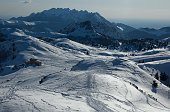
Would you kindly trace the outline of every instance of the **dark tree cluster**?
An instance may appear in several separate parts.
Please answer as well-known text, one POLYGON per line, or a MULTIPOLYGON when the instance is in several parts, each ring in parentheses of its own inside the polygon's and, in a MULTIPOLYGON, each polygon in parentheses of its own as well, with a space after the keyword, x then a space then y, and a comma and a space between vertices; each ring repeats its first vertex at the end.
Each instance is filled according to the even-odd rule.
POLYGON ((2 50, 0 46, 0 48, 0 62, 4 61, 9 55, 9 51, 5 49, 2 48, 2 50))
POLYGON ((160 77, 158 73, 155 74, 155 79, 160 80, 160 77))
POLYGON ((11 57, 12 60, 16 58, 16 55, 17 51, 16 46, 14 42, 10 43, 12 42, 7 42, 3 44, 0 44, 0 62, 4 61, 10 57, 11 57))
POLYGON ((0 65, 0 72, 3 71, 3 68, 1 64, 0 65))
POLYGON ((131 40, 120 40, 122 43, 121 47, 120 45, 121 49, 122 50, 127 51, 131 51, 135 50, 140 51, 144 51, 151 50, 155 48, 166 48, 168 46, 168 42, 163 41, 154 39, 133 39, 131 40))
POLYGON ((154 78, 161 81, 165 81, 169 79, 169 77, 165 72, 161 72, 159 76, 159 73, 157 72, 154 77, 156 77, 154 78))
POLYGON ((165 81, 169 79, 169 77, 164 71, 163 73, 161 72, 160 76, 160 80, 163 81, 165 81))
POLYGON ((6 41, 4 34, 0 33, 0 42, 2 42, 6 41))
MULTIPOLYGON (((151 50, 157 48, 164 48, 168 47, 168 42, 161 40, 145 38, 146 39, 133 39, 129 40, 121 39, 115 39, 113 38, 100 33, 97 33, 101 35, 98 35, 94 34, 90 35, 86 35, 82 37, 76 37, 69 35, 65 37, 73 41, 78 42, 83 44, 92 46, 97 47, 104 47, 108 49, 124 51, 144 51, 151 50)), ((55 38, 49 38, 41 37, 37 37, 37 38, 51 43, 55 42, 55 38)), ((90 22, 87 21, 82 23, 81 24, 82 27, 87 26, 84 28, 90 29, 90 22)), ((68 33, 69 32, 73 32, 71 31, 75 29, 69 29, 68 33)))
POLYGON ((138 63, 144 63, 144 60, 139 60, 138 63))
POLYGON ((69 39, 83 44, 94 46, 96 47, 97 46, 106 47, 108 49, 114 49, 122 51, 144 51, 151 50, 157 48, 166 48, 168 46, 168 42, 163 41, 154 39, 137 39, 125 40, 121 40, 113 39, 104 35, 101 34, 101 37, 96 38, 92 38, 89 36, 84 37, 86 38, 78 37, 77 38, 70 36, 68 37, 69 39))
POLYGON ((153 81, 152 86, 156 88, 158 87, 158 83, 155 81, 153 81))

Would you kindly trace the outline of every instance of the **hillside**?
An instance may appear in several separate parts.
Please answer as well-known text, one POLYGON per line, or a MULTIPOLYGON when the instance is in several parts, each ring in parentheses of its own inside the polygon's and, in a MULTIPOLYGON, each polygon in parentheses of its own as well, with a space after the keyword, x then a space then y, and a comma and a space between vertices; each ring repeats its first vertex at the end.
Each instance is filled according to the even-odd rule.
MULTIPOLYGON (((169 68, 170 64, 170 55, 169 48, 166 49, 157 49, 151 50, 144 52, 142 52, 135 55, 137 56, 130 57, 131 59, 132 60, 137 62, 142 61, 143 61, 143 63, 139 63, 139 66, 150 67, 148 68, 151 73, 152 74, 156 74, 157 71, 158 74, 165 73, 170 77, 170 72, 169 68)), ((161 81, 164 83, 169 86, 170 86, 170 79, 169 79, 165 81, 161 81)))
MULTIPOLYGON (((46 111, 54 112, 58 111, 63 112, 74 112, 78 111, 83 112, 128 112, 126 111, 135 112, 140 112, 144 111, 148 112, 153 111, 170 112, 170 101, 168 98, 168 92, 170 89, 156 79, 158 86, 157 93, 152 92, 152 84, 154 77, 150 75, 152 72, 142 68, 134 61, 136 57, 128 57, 129 53, 121 52, 114 50, 107 50, 103 48, 96 48, 84 45, 62 38, 49 42, 27 35, 20 30, 17 30, 8 34, 6 43, 2 43, 6 49, 11 46, 14 46, 16 55, 14 59, 9 58, 14 54, 8 56, 6 61, 1 62, 1 66, 3 70, 0 74, 0 111, 3 112, 9 111, 16 112, 28 111, 41 112, 48 112, 46 111), (43 64, 39 66, 26 63, 24 63, 31 59, 36 59, 43 64), (11 69, 15 66, 16 64, 16 69, 11 69)), ((165 49, 164 53, 166 53, 168 58, 169 51, 165 49)))

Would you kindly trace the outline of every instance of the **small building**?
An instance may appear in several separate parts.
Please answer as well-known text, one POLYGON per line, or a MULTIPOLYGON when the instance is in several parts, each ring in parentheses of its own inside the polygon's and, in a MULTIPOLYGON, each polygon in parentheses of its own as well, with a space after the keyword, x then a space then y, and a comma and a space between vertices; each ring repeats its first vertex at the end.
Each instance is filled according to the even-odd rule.
POLYGON ((30 65, 41 66, 42 64, 39 60, 31 58, 30 60, 26 62, 26 65, 30 65))

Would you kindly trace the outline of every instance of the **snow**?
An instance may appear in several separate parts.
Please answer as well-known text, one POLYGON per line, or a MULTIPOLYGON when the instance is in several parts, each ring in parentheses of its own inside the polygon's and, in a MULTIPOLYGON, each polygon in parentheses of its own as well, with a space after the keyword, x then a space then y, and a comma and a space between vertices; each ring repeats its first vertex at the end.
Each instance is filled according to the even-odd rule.
POLYGON ((162 39, 165 41, 170 42, 170 37, 166 37, 168 38, 162 39))
MULTIPOLYGON (((170 89, 160 82, 158 87, 158 93, 154 93, 151 91, 152 83, 154 79, 147 70, 143 69, 136 61, 140 59, 146 59, 150 60, 150 58, 158 59, 162 56, 161 60, 156 60, 155 65, 158 61, 170 63, 164 59, 170 58, 168 49, 162 49, 155 52, 151 51, 138 53, 138 56, 125 56, 128 54, 123 52, 108 50, 101 48, 95 48, 77 43, 64 38, 58 39, 52 43, 49 43, 31 36, 27 35, 21 31, 17 30, 8 36, 9 40, 12 38, 15 43, 18 52, 16 58, 13 60, 9 59, 1 64, 8 68, 0 73, 0 112, 10 111, 17 112, 29 111, 42 112, 57 112, 55 111, 64 112, 105 112, 146 112, 154 111, 156 112, 170 112, 170 101, 168 98, 168 92, 170 89), (42 62, 42 66, 26 66, 14 71, 9 68, 8 66, 19 65, 31 58, 35 58, 42 62), (87 55, 84 51, 88 50, 91 54, 87 55), (154 58, 155 55, 158 58, 154 58), (10 69, 10 73, 7 73, 10 69)), ((148 61, 144 64, 152 64, 152 62, 148 61)))
POLYGON ((22 22, 26 24, 24 25, 32 26, 36 25, 35 22, 28 22, 24 21, 22 22))
MULTIPOLYGON (((85 45, 70 40, 65 37, 70 35, 78 37, 82 37, 91 36, 91 38, 99 37, 103 34, 113 37, 118 38, 122 31, 129 32, 135 30, 134 28, 121 24, 116 25, 111 23, 97 13, 92 13, 85 11, 81 11, 66 9, 54 9, 44 11, 40 13, 34 14, 24 18, 19 18, 7 21, 3 20, 1 22, 1 30, 6 36, 7 41, 1 43, 2 50, 7 50, 9 56, 0 62, 0 112, 27 112, 31 111, 36 112, 97 112, 148 112, 152 111, 159 112, 170 112, 170 106, 169 93, 170 89, 152 75, 158 72, 166 72, 170 77, 170 72, 169 68, 170 64, 170 49, 157 49, 140 52, 122 52, 115 50, 110 50, 103 48, 97 48, 85 45), (43 64, 40 66, 26 64, 31 58, 36 59, 43 64), (65 30, 69 24, 68 29, 76 29, 72 32, 68 34, 58 33, 60 29, 65 28, 65 30), (154 80, 158 83, 157 93, 152 92, 152 84, 154 80), (80 24, 86 21, 90 21, 90 23, 86 22, 85 26, 80 24), (143 59, 145 63, 137 63, 143 59), (16 50, 12 51, 13 45, 16 50), (52 41, 45 41, 45 39, 50 40, 52 41), (90 28, 86 28, 89 24, 90 28), (16 65, 18 69, 14 69, 16 65), (36 17, 38 14, 39 18, 36 17)), ((163 40, 165 41, 169 41, 169 37, 163 40)), ((170 81, 168 80, 165 84, 168 85, 170 81)))
MULTIPOLYGON (((141 63, 137 65, 144 66, 149 67, 149 68, 158 70, 160 72, 164 72, 168 75, 170 76, 170 72, 169 68, 170 64, 170 52, 168 48, 166 49, 156 49, 144 52, 138 53, 137 56, 131 57, 130 58, 130 59, 135 61, 138 62, 140 60, 144 60, 144 63, 141 63)), ((170 81, 169 80, 165 83, 168 85, 170 85, 170 81)), ((150 74, 154 74, 152 72, 154 71, 152 70, 150 74)))
POLYGON ((118 26, 116 27, 123 31, 124 29, 121 27, 118 26))

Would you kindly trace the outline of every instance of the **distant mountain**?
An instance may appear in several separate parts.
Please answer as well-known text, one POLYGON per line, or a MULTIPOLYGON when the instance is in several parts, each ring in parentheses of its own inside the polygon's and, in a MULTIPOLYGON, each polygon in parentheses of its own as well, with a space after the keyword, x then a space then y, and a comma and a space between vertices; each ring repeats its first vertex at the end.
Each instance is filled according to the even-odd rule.
POLYGON ((141 31, 137 29, 134 30, 126 33, 125 32, 125 37, 129 39, 137 39, 150 38, 157 39, 157 36, 153 34, 147 32, 141 31))
POLYGON ((137 39, 150 38, 157 39, 157 35, 151 33, 146 31, 147 30, 133 28, 133 27, 120 23, 117 23, 117 27, 121 29, 122 29, 124 39, 137 39))
POLYGON ((158 30, 165 32, 170 33, 170 27, 164 27, 158 30))
POLYGON ((141 28, 138 30, 142 31, 152 34, 158 36, 158 38, 162 39, 160 38, 166 38, 170 36, 170 27, 164 27, 159 29, 147 28, 141 28))
POLYGON ((52 8, 52 9, 37 13, 33 13, 30 15, 26 17, 12 18, 11 17, 10 21, 24 22, 24 23, 27 22, 27 24, 31 24, 32 25, 30 30, 33 31, 43 31, 48 32, 46 31, 54 32, 58 32, 69 26, 74 24, 78 24, 86 21, 90 21, 94 28, 96 32, 106 35, 112 38, 120 38, 121 36, 121 32, 116 26, 112 24, 98 13, 93 13, 85 11, 80 11, 73 9, 74 10, 59 8, 58 9, 52 8))
POLYGON ((165 32, 152 28, 140 28, 139 30, 144 32, 152 34, 157 36, 161 36, 161 35, 165 34, 165 32))
POLYGON ((170 27, 164 27, 159 29, 149 28, 141 28, 137 29, 127 25, 121 23, 117 23, 117 27, 121 29, 122 30, 124 39, 135 39, 150 38, 157 39, 161 39, 165 38, 170 37, 170 27))
POLYGON ((33 13, 26 17, 11 18, 11 20, 19 20, 31 22, 34 21, 45 21, 62 22, 64 24, 63 22, 71 23, 74 22, 80 22, 84 21, 89 20, 97 22, 103 22, 103 21, 108 24, 110 23, 104 18, 97 13, 91 13, 86 11, 82 11, 74 10, 76 9, 71 10, 68 8, 52 8, 52 9, 41 11, 43 12, 33 13))
POLYGON ((24 17, 12 18, 8 21, 4 20, 0 20, 0 28, 1 30, 8 29, 18 29, 22 30, 25 34, 37 37, 51 37, 55 38, 62 37, 69 37, 71 36, 75 38, 80 38, 80 39, 85 37, 89 39, 100 38, 109 40, 122 39, 139 39, 146 38, 161 39, 169 37, 170 35, 169 31, 170 29, 169 27, 162 28, 158 30, 154 29, 145 28, 137 29, 127 25, 120 23, 112 23, 107 20, 98 13, 94 13, 85 11, 71 10, 67 8, 52 8, 52 9, 41 11, 43 12, 33 13, 28 16, 24 17))

